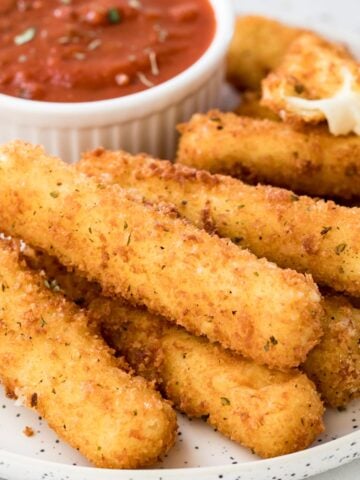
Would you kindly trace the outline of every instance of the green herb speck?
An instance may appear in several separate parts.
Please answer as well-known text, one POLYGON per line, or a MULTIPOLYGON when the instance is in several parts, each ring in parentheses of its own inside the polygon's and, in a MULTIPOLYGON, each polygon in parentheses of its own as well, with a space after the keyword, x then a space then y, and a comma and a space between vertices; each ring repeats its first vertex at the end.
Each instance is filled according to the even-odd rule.
POLYGON ((127 240, 127 244, 125 245, 129 246, 131 241, 132 232, 130 232, 130 233, 127 240))
POLYGON ((339 255, 346 249, 347 244, 346 243, 342 243, 338 245, 337 245, 335 249, 336 254, 339 255))
POLYGON ((231 403, 229 399, 225 397, 221 397, 221 402, 223 406, 229 406, 231 403))
POLYGON ((112 24, 117 24, 121 22, 122 18, 120 11, 116 8, 112 8, 108 10, 107 15, 108 21, 112 24))
POLYGON ((330 231, 332 230, 332 227, 328 226, 330 227, 323 227, 321 231, 321 235, 325 235, 330 231))

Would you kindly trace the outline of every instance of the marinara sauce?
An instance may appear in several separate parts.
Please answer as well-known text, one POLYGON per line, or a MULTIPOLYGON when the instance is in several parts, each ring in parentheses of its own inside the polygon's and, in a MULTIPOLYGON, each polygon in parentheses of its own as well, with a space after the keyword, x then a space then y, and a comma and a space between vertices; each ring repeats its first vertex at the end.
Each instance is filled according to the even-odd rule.
POLYGON ((213 9, 207 0, 0 0, 0 93, 27 99, 60 102, 83 102, 119 97, 151 88, 175 76, 196 62, 211 44, 215 31, 215 18, 213 9))

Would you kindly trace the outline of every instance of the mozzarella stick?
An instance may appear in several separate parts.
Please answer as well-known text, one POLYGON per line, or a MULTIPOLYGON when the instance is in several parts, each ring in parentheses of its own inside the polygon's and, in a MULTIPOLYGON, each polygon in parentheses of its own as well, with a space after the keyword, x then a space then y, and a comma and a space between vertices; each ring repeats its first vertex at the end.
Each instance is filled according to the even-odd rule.
POLYGON ((181 215, 199 227, 231 239, 235 244, 249 249, 259 257, 264 257, 275 262, 282 267, 289 267, 299 271, 311 273, 317 282, 331 287, 336 290, 344 291, 360 297, 360 248, 358 240, 360 236, 360 209, 343 207, 330 202, 297 196, 289 191, 267 186, 250 186, 230 177, 214 175, 178 164, 153 159, 144 155, 132 156, 123 152, 111 152, 100 149, 85 155, 77 168, 101 182, 110 183, 117 183, 124 187, 137 189, 146 200, 153 202, 167 202, 173 204, 181 215))
POLYGON ((278 66, 292 41, 301 33, 300 29, 287 26, 277 21, 261 16, 243 16, 238 18, 236 22, 235 33, 229 49, 228 58, 227 76, 229 81, 239 88, 242 88, 255 90, 260 89, 262 79, 272 70, 278 66))
MULTIPOLYGON (((92 317, 97 324, 102 324, 107 333, 109 340, 124 352, 135 369, 141 369, 141 375, 162 384, 162 374, 156 370, 163 360, 161 346, 164 333, 173 344, 179 335, 184 339, 184 333, 164 320, 141 309, 136 310, 118 300, 110 301, 101 296, 101 289, 98 284, 88 282, 76 272, 70 272, 54 258, 27 247, 24 253, 27 262, 33 269, 42 270, 48 288, 61 290, 73 301, 89 309, 92 317), (129 342, 124 337, 125 323, 130 321, 129 342), (135 336, 143 331, 147 331, 144 338, 140 337, 140 343, 136 345, 135 336), (155 345, 154 336, 158 342, 157 349, 150 355, 151 350, 155 345), (150 343, 143 347, 146 335, 150 343), (139 328, 137 332, 133 331, 135 325, 139 328), (142 350, 146 355, 139 355, 142 350)), ((359 349, 360 331, 360 310, 353 307, 344 297, 324 296, 325 314, 322 319, 324 334, 320 342, 309 354, 302 368, 315 383, 325 403, 333 407, 345 407, 352 399, 360 397, 360 353, 359 349)), ((201 353, 205 343, 196 337, 188 335, 191 348, 201 353), (203 345, 199 350, 198 344, 203 345)), ((168 398, 172 400, 178 408, 181 403, 167 391, 168 398)), ((206 360, 199 358, 199 365, 207 365, 206 360)), ((202 382, 194 374, 193 381, 202 382)), ((205 351, 212 350, 211 345, 205 351)), ((183 407, 184 412, 191 412, 183 407)), ((174 374, 175 382, 178 374, 174 374)))
POLYGON ((116 294, 134 303, 143 305, 194 333, 206 335, 210 339, 259 362, 281 369, 299 365, 320 339, 322 307, 319 292, 311 277, 289 270, 282 270, 265 260, 260 260, 248 251, 242 251, 229 241, 220 239, 168 214, 169 207, 163 206, 154 207, 141 202, 129 193, 116 186, 106 186, 54 158, 48 157, 41 148, 19 143, 14 143, 0 148, 0 186, 2 197, 0 204, 1 227, 9 234, 23 238, 25 242, 57 256, 63 264, 76 267, 90 279, 98 281, 107 295, 116 294))
POLYGON ((360 136, 360 64, 344 45, 330 42, 312 32, 306 32, 297 37, 287 51, 278 68, 267 76, 262 83, 262 104, 268 107, 276 113, 284 120, 288 122, 317 124, 327 120, 329 130, 334 135, 345 135, 353 132, 360 136))
POLYGON ((118 299, 107 299, 99 295, 99 286, 88 282, 76 273, 69 273, 54 258, 31 252, 25 252, 32 268, 42 268, 49 288, 61 288, 68 297, 87 308, 90 316, 100 326, 110 344, 125 356, 136 372, 151 381, 155 381, 174 406, 191 417, 206 417, 208 423, 233 440, 252 449, 261 457, 270 457, 289 453, 308 447, 323 428, 322 419, 323 407, 313 385, 305 375, 296 370, 281 372, 263 367, 235 355, 204 339, 190 335, 186 331, 143 309, 135 308, 118 299))
POLYGON ((275 121, 280 121, 280 117, 267 107, 261 105, 260 100, 260 94, 257 92, 247 91, 242 94, 241 98, 241 102, 234 112, 239 116, 243 116, 248 117, 260 119, 267 119, 275 121))
POLYGON ((178 126, 181 135, 176 162, 215 173, 229 174, 251 183, 261 182, 287 188, 297 192, 317 196, 335 196, 343 198, 360 196, 360 136, 351 135, 343 137, 336 137, 330 134, 326 127, 306 127, 299 129, 281 122, 237 116, 232 113, 224 113, 212 111, 205 115, 197 114, 193 116, 189 123, 178 126))
POLYGON ((303 449, 309 446, 323 429, 322 417, 323 407, 315 388, 306 376, 298 371, 282 372, 271 370, 235 355, 208 341, 191 335, 179 327, 171 326, 159 318, 142 311, 118 306, 112 310, 113 322, 108 317, 105 321, 105 331, 113 346, 123 353, 135 370, 146 378, 157 380, 165 395, 172 400, 177 408, 191 417, 206 417, 209 424, 231 439, 251 449, 261 457, 272 457, 286 454, 303 449))
POLYGON ((311 351, 304 365, 304 370, 311 379, 315 382, 327 403, 334 407, 344 407, 351 399, 360 397, 360 310, 353 307, 348 301, 341 297, 327 297, 324 302, 326 314, 323 318, 324 335, 319 345, 311 351))
POLYGON ((21 263, 15 250, 2 239, 0 245, 0 305, 1 311, 0 334, 0 379, 10 395, 39 412, 57 434, 97 466, 111 468, 135 468, 152 464, 173 445, 176 429, 176 417, 171 408, 148 383, 139 377, 134 377, 122 369, 109 348, 89 323, 89 318, 74 305, 44 286, 44 279, 28 269, 21 263))

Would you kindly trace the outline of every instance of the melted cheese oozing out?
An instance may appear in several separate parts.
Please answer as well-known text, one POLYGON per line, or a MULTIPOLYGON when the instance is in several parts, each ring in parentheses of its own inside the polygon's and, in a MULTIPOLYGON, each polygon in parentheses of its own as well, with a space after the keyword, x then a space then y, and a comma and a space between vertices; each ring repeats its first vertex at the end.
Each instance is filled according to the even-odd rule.
POLYGON ((332 97, 318 100, 309 100, 296 97, 286 97, 287 104, 292 107, 300 110, 303 115, 319 112, 323 113, 328 123, 330 132, 334 135, 345 135, 353 132, 360 136, 360 92, 355 92, 352 88, 355 79, 352 73, 345 67, 342 72, 343 76, 343 84, 339 91, 332 97))

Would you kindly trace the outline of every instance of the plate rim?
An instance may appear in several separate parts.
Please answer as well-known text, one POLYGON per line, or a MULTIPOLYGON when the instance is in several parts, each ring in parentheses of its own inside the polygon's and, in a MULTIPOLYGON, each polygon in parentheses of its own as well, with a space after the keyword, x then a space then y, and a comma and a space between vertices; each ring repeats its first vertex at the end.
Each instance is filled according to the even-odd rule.
MULTIPOLYGON (((309 455, 309 452, 314 453, 320 453, 329 449, 332 450, 339 446, 340 448, 357 441, 360 440, 360 429, 355 431, 330 441, 296 452, 289 454, 266 459, 259 458, 253 461, 248 461, 236 464, 221 465, 202 467, 194 467, 184 468, 184 467, 156 469, 114 469, 73 465, 30 457, 0 449, 0 462, 6 461, 15 466, 19 464, 26 459, 27 467, 36 466, 41 467, 46 469, 61 470, 65 473, 74 473, 75 469, 77 474, 99 474, 103 477, 107 476, 112 480, 110 476, 115 475, 121 480, 120 475, 126 479, 125 475, 130 475, 133 480, 139 480, 144 478, 145 473, 147 480, 151 480, 151 477, 157 478, 165 474, 169 477, 174 476, 178 479, 179 472, 184 476, 199 474, 226 474, 241 473, 241 471, 260 463, 265 468, 290 460, 298 460, 309 455)), ((349 464, 353 459, 349 459, 349 464)), ((360 457, 360 448, 359 450, 359 459, 360 457)), ((357 459, 355 456, 353 460, 357 459)))

